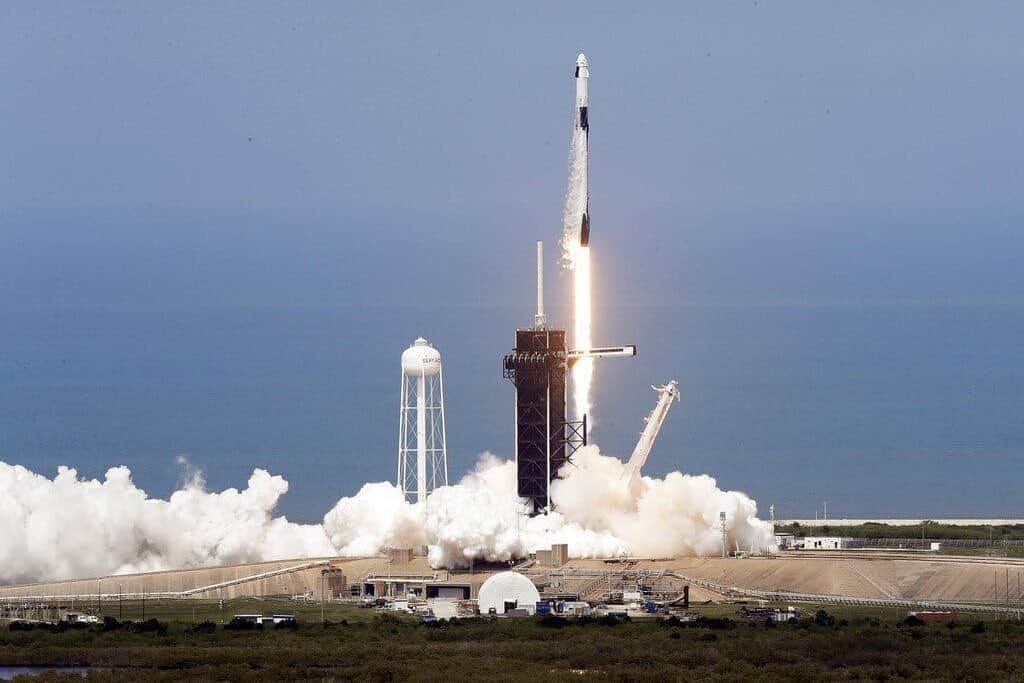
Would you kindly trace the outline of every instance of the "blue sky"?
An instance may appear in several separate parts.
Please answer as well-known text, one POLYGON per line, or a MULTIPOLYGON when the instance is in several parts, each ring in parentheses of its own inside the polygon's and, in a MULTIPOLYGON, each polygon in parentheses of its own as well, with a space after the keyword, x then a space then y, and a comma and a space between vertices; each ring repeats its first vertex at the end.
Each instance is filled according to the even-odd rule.
MULTIPOLYGON (((1024 11, 1014 3, 772 3, 515 5, 393 3, 23 4, 0 6, 0 145, 7 161, 0 172, 0 457, 45 471, 69 462, 91 477, 113 464, 130 463, 140 485, 163 496, 179 478, 173 459, 182 452, 207 470, 211 486, 241 485, 254 464, 283 473, 294 483, 283 510, 311 520, 365 480, 392 477, 398 353, 418 333, 434 339, 446 354, 453 471, 463 471, 485 447, 509 455, 511 390, 500 378, 498 360, 530 313, 532 240, 556 240, 565 185, 574 55, 584 49, 592 65, 592 208, 599 340, 640 344, 636 361, 599 370, 596 437, 610 452, 627 452, 653 399, 647 385, 677 376, 687 398, 671 416, 651 468, 707 471, 793 514, 810 515, 823 495, 835 513, 930 514, 968 486, 957 513, 1011 514, 1018 506, 1006 481, 1024 468, 1019 332, 1024 328, 1021 269, 1023 60, 1018 33, 1024 11), (880 488, 862 476, 891 466, 880 488)), ((564 319, 568 281, 550 265, 552 309, 564 319)))

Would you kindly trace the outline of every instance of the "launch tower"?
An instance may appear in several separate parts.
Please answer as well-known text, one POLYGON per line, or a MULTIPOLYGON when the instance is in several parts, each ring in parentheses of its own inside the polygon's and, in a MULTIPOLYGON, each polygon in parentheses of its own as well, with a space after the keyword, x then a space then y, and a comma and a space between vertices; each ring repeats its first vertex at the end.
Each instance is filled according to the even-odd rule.
POLYGON ((549 487, 563 465, 570 460, 576 450, 587 443, 587 416, 583 415, 579 421, 567 420, 566 398, 567 372, 572 363, 583 357, 631 357, 636 355, 636 346, 604 347, 581 351, 567 349, 564 330, 547 328, 543 306, 543 243, 537 241, 537 276, 538 310, 533 328, 516 329, 515 349, 504 357, 503 376, 515 385, 515 448, 518 496, 530 500, 533 515, 551 508, 549 487))
POLYGON ((569 359, 564 330, 547 328, 543 307, 543 242, 537 241, 538 310, 533 328, 517 329, 513 352, 504 357, 503 376, 515 385, 515 411, 516 461, 518 496, 530 500, 533 514, 550 508, 549 485, 575 450, 586 443, 586 415, 578 422, 567 422, 566 417, 566 377, 569 359))

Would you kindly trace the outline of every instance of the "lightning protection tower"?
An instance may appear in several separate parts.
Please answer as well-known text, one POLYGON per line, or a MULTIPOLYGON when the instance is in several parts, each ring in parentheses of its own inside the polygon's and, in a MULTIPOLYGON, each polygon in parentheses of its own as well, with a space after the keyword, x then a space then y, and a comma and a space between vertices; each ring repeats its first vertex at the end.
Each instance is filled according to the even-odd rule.
POLYGON ((421 336, 401 354, 402 369, 397 484, 405 496, 418 502, 425 502, 429 492, 448 483, 441 354, 421 336))

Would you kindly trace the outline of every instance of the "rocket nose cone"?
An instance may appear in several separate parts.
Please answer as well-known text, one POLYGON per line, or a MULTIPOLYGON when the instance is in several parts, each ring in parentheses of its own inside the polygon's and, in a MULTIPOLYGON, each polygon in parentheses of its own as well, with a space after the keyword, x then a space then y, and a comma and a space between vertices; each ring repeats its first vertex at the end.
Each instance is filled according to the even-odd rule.
POLYGON ((588 66, 588 63, 584 53, 581 52, 578 56, 576 63, 576 66, 588 66))

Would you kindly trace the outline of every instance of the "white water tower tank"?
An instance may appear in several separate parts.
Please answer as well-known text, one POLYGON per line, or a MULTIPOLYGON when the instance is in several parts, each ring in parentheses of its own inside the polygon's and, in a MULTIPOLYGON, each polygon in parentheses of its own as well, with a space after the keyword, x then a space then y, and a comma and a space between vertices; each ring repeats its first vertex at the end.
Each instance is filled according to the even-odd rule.
POLYGON ((448 483, 441 355, 426 339, 419 337, 401 355, 402 370, 397 484, 408 499, 414 495, 416 502, 425 502, 430 491, 448 483))
POLYGON ((401 363, 404 374, 410 377, 431 376, 439 374, 441 370, 441 355, 426 339, 419 337, 401 354, 401 363))

